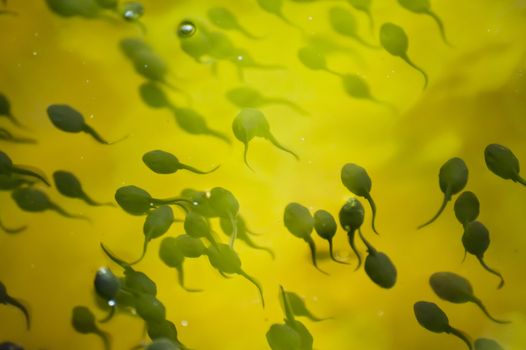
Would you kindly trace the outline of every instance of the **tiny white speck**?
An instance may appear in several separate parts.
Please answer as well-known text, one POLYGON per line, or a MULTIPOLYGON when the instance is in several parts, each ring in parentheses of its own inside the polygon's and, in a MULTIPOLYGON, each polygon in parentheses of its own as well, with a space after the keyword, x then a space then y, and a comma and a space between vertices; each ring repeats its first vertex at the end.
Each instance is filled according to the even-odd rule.
POLYGON ((116 302, 113 300, 109 300, 108 303, 109 306, 112 307, 116 305, 116 302))
POLYGON ((94 115, 92 114, 88 117, 91 119, 95 118, 94 117, 94 115))
POLYGON ((35 51, 31 54, 33 54, 33 56, 37 56, 38 54, 39 53, 35 51))
POLYGON ((187 327, 189 323, 188 322, 187 320, 183 320, 182 319, 181 324, 183 327, 187 327))
POLYGON ((310 22, 313 18, 312 16, 308 16, 307 18, 310 22))
POLYGON ((317 296, 313 296, 312 299, 315 303, 316 302, 319 300, 317 296))
POLYGON ((299 139, 303 142, 306 140, 304 139, 306 138, 302 137, 299 139))
POLYGON ((145 64, 144 67, 147 68, 148 68, 148 64, 145 64))
POLYGON ((87 79, 84 81, 88 84, 91 82, 89 81, 91 80, 87 79))
POLYGON ((313 161, 309 160, 308 159, 307 164, 311 165, 309 164, 312 164, 312 162, 313 161))
POLYGON ((241 56, 237 56, 237 60, 240 61, 241 61, 245 58, 244 57, 240 55, 241 56))

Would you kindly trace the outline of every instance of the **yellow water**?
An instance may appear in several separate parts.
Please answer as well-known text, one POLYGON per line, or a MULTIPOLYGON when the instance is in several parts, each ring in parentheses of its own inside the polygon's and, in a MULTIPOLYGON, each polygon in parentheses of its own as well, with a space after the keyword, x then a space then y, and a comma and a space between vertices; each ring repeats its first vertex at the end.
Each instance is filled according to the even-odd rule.
MULTIPOLYGON (((206 258, 186 261, 187 285, 204 289, 202 293, 187 293, 177 285, 175 271, 163 265, 157 255, 159 240, 154 240, 144 261, 136 268, 149 274, 158 283, 158 297, 167 307, 168 318, 177 325, 181 342, 194 349, 243 350, 268 349, 265 334, 272 323, 280 323, 283 317, 278 298, 278 284, 303 296, 314 314, 337 318, 319 323, 304 322, 313 335, 316 350, 461 349, 464 345, 454 337, 430 333, 417 325, 411 307, 418 300, 436 301, 447 313, 453 326, 474 337, 496 338, 506 349, 526 349, 526 281, 524 277, 526 238, 526 188, 498 178, 485 169, 483 147, 494 142, 505 144, 526 164, 526 4, 520 0, 434 1, 432 6, 443 20, 454 49, 444 45, 431 18, 401 9, 394 0, 374 2, 375 34, 370 34, 366 16, 355 11, 362 35, 370 42, 377 42, 379 24, 389 21, 402 25, 410 38, 409 56, 430 74, 430 86, 422 92, 422 76, 400 60, 381 50, 369 50, 330 31, 326 11, 337 2, 284 3, 284 14, 310 34, 319 34, 349 48, 355 53, 330 53, 328 63, 334 71, 358 73, 367 80, 375 97, 395 104, 399 114, 371 102, 352 99, 345 94, 338 78, 328 73, 310 71, 299 63, 295 53, 305 42, 300 32, 260 9, 255 0, 144 1, 146 13, 142 20, 148 29, 144 39, 169 63, 171 81, 192 95, 194 108, 206 116, 210 125, 231 135, 231 122, 239 110, 223 97, 226 91, 241 84, 231 63, 220 63, 217 77, 183 53, 174 29, 186 17, 206 21, 206 10, 213 6, 228 6, 251 32, 265 36, 256 42, 236 33, 227 33, 236 45, 246 48, 258 62, 285 65, 286 70, 246 70, 245 82, 269 96, 284 96, 310 112, 306 117, 280 105, 262 108, 276 137, 300 155, 300 163, 263 140, 252 142, 249 158, 256 172, 250 171, 242 162, 242 145, 235 140, 231 147, 210 137, 185 135, 175 124, 169 110, 150 110, 139 100, 138 87, 143 81, 117 47, 121 38, 142 36, 135 25, 77 18, 63 19, 51 13, 42 0, 11 0, 7 6, 20 14, 16 17, 0 16, 0 90, 10 98, 14 114, 31 128, 25 134, 38 138, 38 145, 0 144, 16 163, 37 167, 50 177, 57 168, 77 173, 88 193, 95 199, 110 200, 118 187, 130 184, 145 188, 155 197, 171 197, 187 186, 206 190, 218 185, 233 191, 241 205, 241 212, 253 230, 264 234, 254 239, 276 250, 275 262, 265 253, 236 244, 244 269, 262 282, 268 306, 261 308, 256 289, 238 275, 226 281, 211 268, 206 258), (307 246, 287 232, 281 221, 286 204, 295 200, 315 210, 322 208, 335 214, 350 195, 338 178, 342 166, 349 161, 365 166, 373 181, 372 194, 377 203, 379 238, 370 231, 368 207, 365 233, 379 250, 387 252, 398 268, 398 282, 392 290, 382 290, 371 282, 362 270, 355 272, 344 232, 337 232, 336 253, 349 259, 351 266, 339 265, 325 259, 319 263, 331 276, 321 274, 310 265, 307 246), (462 264, 461 230, 450 205, 437 222, 418 232, 415 227, 433 215, 442 198, 437 179, 439 166, 455 155, 464 158, 471 172, 467 189, 474 191, 481 200, 481 220, 490 229, 492 242, 486 256, 488 263, 502 272, 508 284, 497 292, 495 278, 484 271, 472 255, 462 264), (435 271, 454 271, 471 279, 476 293, 494 315, 514 321, 509 325, 492 324, 473 304, 455 305, 438 300, 427 283, 429 276, 435 271), (128 140, 111 146, 99 145, 86 135, 64 134, 53 127, 45 114, 48 104, 68 103, 83 113, 91 125, 109 140, 130 133, 128 140), (205 169, 221 163, 219 171, 203 176, 182 172, 168 176, 154 175, 141 161, 142 153, 159 148, 176 154, 181 161, 205 169)), ((70 324, 71 308, 84 304, 102 316, 93 299, 93 273, 105 264, 119 271, 101 252, 98 242, 104 242, 123 258, 133 259, 141 252, 143 218, 130 216, 119 208, 92 208, 76 200, 61 197, 55 189, 45 189, 52 199, 71 212, 91 216, 94 225, 64 218, 52 212, 33 214, 20 211, 6 192, 0 193, 1 219, 10 226, 27 224, 30 228, 19 235, 0 235, 0 279, 8 286, 9 292, 29 305, 34 327, 26 332, 20 312, 0 305, 0 340, 11 340, 31 349, 101 349, 98 337, 75 333, 70 324)), ((146 340, 142 320, 121 313, 101 328, 112 333, 114 349, 127 349, 146 340)), ((182 224, 174 225, 168 235, 182 234, 182 224)), ((326 243, 315 237, 320 253, 326 252, 326 243)), ((184 105, 182 96, 170 92, 170 99, 184 105)))

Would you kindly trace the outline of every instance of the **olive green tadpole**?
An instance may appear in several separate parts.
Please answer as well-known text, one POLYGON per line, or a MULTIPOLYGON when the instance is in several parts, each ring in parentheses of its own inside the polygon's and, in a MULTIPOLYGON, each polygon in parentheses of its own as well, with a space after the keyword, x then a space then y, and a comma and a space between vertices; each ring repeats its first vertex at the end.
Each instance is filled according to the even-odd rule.
MULTIPOLYGON (((275 259, 275 255, 274 251, 270 248, 259 245, 252 240, 248 233, 249 232, 246 226, 244 219, 240 216, 238 216, 237 221, 237 238, 253 249, 265 251, 270 255, 272 259, 275 259)), ((230 220, 224 217, 220 217, 220 226, 222 230, 227 236, 231 237, 234 232, 232 224, 230 220)))
POLYGON ((31 212, 43 212, 49 210, 54 211, 64 217, 89 221, 90 219, 81 215, 74 215, 69 213, 55 203, 50 200, 47 194, 38 189, 29 187, 30 188, 22 187, 14 190, 11 194, 11 196, 19 208, 24 211, 31 212))
POLYGON ((11 104, 7 96, 2 93, 0 93, 0 117, 4 117, 8 119, 11 123, 18 127, 24 127, 13 114, 11 110, 11 104))
POLYGON ((376 214, 376 205, 370 193, 372 188, 372 182, 366 170, 362 167, 356 164, 352 163, 347 163, 342 167, 341 174, 341 180, 343 185, 352 193, 358 196, 363 197, 367 200, 371 208, 372 212, 372 228, 375 233, 378 234, 375 226, 376 214))
MULTIPOLYGON (((31 186, 36 182, 14 174, 7 174, 3 172, 2 167, 2 153, 0 150, 0 191, 11 191, 17 188, 24 186, 31 186)), ((9 170, 9 168, 6 169, 9 170)))
POLYGON ((140 257, 136 260, 129 264, 132 265, 139 263, 143 259, 146 254, 149 243, 154 239, 158 238, 165 234, 168 231, 175 220, 171 207, 167 205, 162 205, 152 210, 147 214, 143 227, 144 240, 142 252, 140 257))
POLYGON ((212 207, 210 203, 209 197, 209 193, 204 191, 200 191, 190 188, 186 188, 181 191, 181 197, 185 198, 191 202, 191 211, 194 211, 207 218, 211 218, 218 217, 218 215, 212 207))
POLYGON ((303 29, 298 26, 290 21, 291 20, 287 19, 283 13, 282 6, 283 8, 283 0, 257 0, 259 6, 265 11, 277 17, 287 24, 303 32, 303 29))
POLYGON ((328 68, 326 58, 324 52, 319 50, 318 48, 312 45, 308 45, 310 46, 305 46, 299 49, 297 53, 297 57, 302 64, 309 69, 316 71, 322 70, 337 76, 339 77, 343 77, 342 74, 332 70, 328 68))
POLYGON ((496 175, 504 179, 519 183, 526 186, 526 180, 519 175, 520 171, 520 164, 518 159, 510 149, 502 145, 496 144, 490 144, 485 149, 484 155, 487 168, 496 175))
MULTIPOLYGON (((4 152, 0 150, 0 175, 7 176, 11 180, 13 180, 13 174, 27 176, 38 179, 48 186, 50 186, 50 184, 46 178, 42 175, 35 171, 26 168, 20 165, 14 164, 10 157, 4 152)), ((27 181, 22 179, 18 179, 20 180, 15 180, 15 182, 23 183, 27 183, 27 181)), ((5 181, 8 182, 13 182, 11 181, 5 181)))
POLYGON ((154 150, 148 152, 143 155, 142 159, 144 163, 149 169, 158 174, 173 174, 180 170, 187 170, 194 173, 199 174, 207 174, 211 173, 215 171, 220 167, 219 165, 208 171, 199 170, 191 166, 181 163, 176 156, 168 152, 160 150, 154 150))
POLYGON ((446 301, 457 304, 467 303, 470 302, 476 304, 488 318, 497 323, 504 324, 511 322, 496 319, 491 316, 481 301, 474 294, 473 288, 470 282, 460 275, 450 272, 437 272, 432 275, 429 280, 430 286, 437 295, 437 296, 446 301))
POLYGON ((159 321, 150 321, 146 323, 148 335, 156 344, 156 345, 151 344, 152 347, 146 349, 169 350, 186 350, 187 348, 179 341, 178 336, 178 332, 176 327, 174 323, 168 320, 163 320, 159 321), (162 347, 162 344, 169 345, 173 347, 162 347))
POLYGON ((244 79, 244 73, 243 69, 249 68, 250 69, 273 70, 282 70, 286 68, 282 65, 272 64, 267 64, 261 63, 257 61, 251 56, 247 50, 240 48, 233 48, 230 53, 228 57, 229 61, 236 66, 240 80, 243 81, 244 79))
POLYGON ((370 31, 372 32, 374 27, 374 20, 373 20, 371 8, 372 0, 347 0, 347 1, 353 8, 366 14, 369 20, 370 27, 370 31))
POLYGON ((16 234, 21 232, 27 229, 27 226, 13 227, 9 227, 4 225, 2 221, 0 219, 0 230, 4 231, 5 233, 12 234, 16 234))
POLYGON ((0 281, 0 304, 9 305, 14 307, 20 310, 24 315, 26 323, 26 327, 29 331, 31 325, 29 312, 28 311, 26 307, 19 301, 15 298, 9 295, 7 289, 7 288, 4 283, 0 281))
POLYGON ((305 302, 300 296, 295 293, 286 290, 286 294, 291 309, 294 315, 300 317, 305 317, 314 322, 319 322, 331 319, 331 317, 325 318, 320 318, 313 315, 311 311, 307 309, 305 302))
POLYGON ((359 35, 358 30, 358 24, 355 17, 351 12, 344 8, 335 6, 337 7, 332 7, 329 11, 329 21, 331 26, 333 30, 339 34, 347 37, 352 39, 356 41, 360 44, 366 47, 376 49, 380 47, 371 44, 367 42, 359 35))
POLYGON ((301 340, 300 336, 296 330, 290 326, 286 324, 272 324, 266 334, 266 339, 268 344, 272 350, 297 350, 301 349, 301 340))
POLYGON ((210 192, 209 201, 210 205, 220 218, 223 218, 229 220, 233 229, 229 245, 233 249, 237 237, 237 222, 239 214, 239 209, 240 205, 233 193, 226 189, 221 187, 214 187, 210 192))
POLYGON ((231 11, 226 8, 222 7, 213 7, 207 11, 207 15, 209 19, 213 24, 222 29, 227 30, 232 30, 237 31, 241 33, 247 37, 251 39, 259 39, 258 37, 252 34, 245 28, 241 25, 235 15, 231 11))
POLYGON ((467 166, 463 160, 457 157, 448 160, 442 165, 439 171, 439 185, 444 197, 441 205, 437 213, 428 221, 417 228, 420 229, 432 223, 441 215, 447 204, 452 198, 452 196, 463 190, 467 183, 469 172, 467 166))
POLYGON ((391 23, 384 23, 380 30, 380 42, 382 47, 389 53, 394 56, 399 57, 412 67, 418 71, 423 75, 424 79, 424 90, 428 84, 428 76, 426 72, 412 62, 407 53, 409 45, 409 41, 407 35, 403 29, 399 26, 395 24, 391 23))
POLYGON ((475 340, 474 344, 475 346, 474 350, 504 350, 504 349, 499 343, 492 339, 482 338, 478 338, 480 339, 475 340))
POLYGON ((421 301, 415 303, 413 308, 415 316, 419 324, 424 328, 435 333, 444 333, 453 335, 461 339, 468 347, 471 350, 473 349, 472 343, 468 336, 461 331, 450 326, 448 317, 443 310, 434 303, 421 301))
POLYGON ((95 18, 100 14, 101 8, 95 1, 91 0, 78 0, 74 1, 66 0, 46 0, 46 3, 50 10, 57 15, 63 17, 71 17, 78 16, 86 18, 95 18))
POLYGON ((344 74, 342 77, 342 82, 344 90, 349 96, 358 99, 364 99, 383 106, 388 108, 396 113, 396 109, 391 103, 384 101, 380 100, 373 96, 370 90, 368 83, 361 77, 355 74, 344 74))
POLYGON ((362 261, 362 257, 355 244, 355 237, 356 231, 360 229, 364 221, 364 209, 361 203, 355 198, 351 198, 341 207, 339 214, 339 221, 342 228, 347 232, 348 240, 350 246, 353 252, 357 258, 357 265, 355 271, 361 267, 362 261))
POLYGON ((117 298, 118 294, 121 290, 121 283, 118 277, 114 275, 110 269, 106 267, 100 267, 95 276, 94 283, 95 291, 98 296, 110 307, 110 311, 108 315, 99 322, 103 323, 107 322, 112 319, 115 313, 117 306, 117 298))
POLYGON ((309 246, 312 263, 316 269, 325 274, 328 274, 319 268, 317 262, 317 256, 315 243, 311 235, 314 228, 314 219, 308 208, 298 203, 293 202, 287 205, 284 211, 283 222, 288 231, 295 236, 304 240, 309 246))
POLYGON ((152 343, 148 344, 145 348, 145 350, 181 350, 182 348, 176 343, 169 339, 161 338, 157 339, 155 339, 152 343))
POLYGON ((225 274, 238 274, 242 276, 258 288, 262 305, 264 308, 265 304, 262 287, 259 282, 244 271, 241 266, 241 261, 237 253, 228 244, 221 244, 209 246, 207 249, 207 254, 211 265, 219 271, 225 274))
POLYGON ((398 3, 404 8, 414 13, 419 14, 424 14, 430 16, 435 21, 439 28, 440 34, 445 44, 451 46, 446 36, 443 22, 440 18, 431 8, 431 4, 430 0, 398 0, 398 3))
POLYGON ((191 210, 186 214, 184 222, 184 229, 187 234, 192 237, 197 238, 206 238, 211 244, 215 245, 217 244, 216 240, 213 235, 208 219, 204 216, 195 211, 191 210))
POLYGON ((140 318, 142 318, 145 322, 158 321, 156 322, 166 319, 166 309, 162 302, 158 300, 155 296, 147 294, 138 294, 135 299, 135 309, 140 318))
POLYGON ((81 113, 68 105, 62 104, 52 104, 47 109, 47 113, 52 124, 57 128, 62 131, 70 133, 77 133, 84 132, 90 135, 98 142, 102 144, 109 145, 119 142, 127 138, 127 136, 113 142, 109 142, 102 138, 92 127, 85 123, 85 119, 81 113))
POLYGON ((333 239, 336 234, 337 229, 337 225, 335 220, 333 216, 328 211, 322 210, 317 210, 313 216, 314 220, 314 228, 319 237, 323 239, 328 241, 329 247, 329 253, 332 260, 338 263, 344 264, 348 264, 347 262, 341 261, 334 257, 333 248, 333 239))
POLYGON ((143 189, 133 185, 129 185, 118 188, 115 194, 115 199, 120 207, 128 213, 132 215, 144 215, 148 214, 150 210, 161 205, 174 205, 178 206, 184 210, 187 211, 186 207, 182 204, 191 202, 189 200, 181 197, 177 197, 162 199, 153 198, 148 192, 143 189))
POLYGON ((366 245, 368 254, 365 260, 364 269, 368 276, 374 283, 383 288, 388 289, 392 288, 396 284, 397 278, 397 271, 395 266, 387 255, 381 252, 378 252, 364 237, 360 229, 358 229, 361 240, 366 245))
POLYGON ((89 205, 94 206, 114 206, 114 204, 110 202, 105 203, 97 202, 92 199, 85 193, 79 180, 73 173, 59 170, 54 172, 53 175, 54 182, 57 189, 61 194, 67 197, 81 199, 89 205))
POLYGON ((19 136, 15 135, 5 128, 1 127, 0 128, 0 140, 8 142, 16 143, 21 144, 36 144, 37 140, 30 138, 22 136, 19 136))
POLYGON ((454 209, 455 215, 457 219, 464 227, 471 222, 475 221, 479 215, 480 209, 480 203, 477 197, 473 192, 469 191, 465 191, 460 194, 456 200, 454 205, 454 209))
POLYGON ((484 255, 490 244, 489 230, 479 221, 472 221, 465 226, 462 242, 466 251, 476 257, 484 269, 492 274, 497 276, 500 278, 500 282, 497 289, 503 288, 505 282, 501 274, 501 273, 489 267, 484 260, 484 255))
POLYGON ((269 104, 278 104, 287 106, 299 113, 304 115, 308 115, 308 112, 296 104, 284 98, 274 97, 267 97, 261 94, 260 92, 253 88, 247 87, 239 87, 229 90, 226 94, 226 96, 229 101, 235 105, 241 108, 258 108, 263 107, 269 104))
POLYGON ((190 249, 196 256, 199 252, 200 247, 194 243, 190 245, 187 243, 185 244, 176 238, 172 237, 166 237, 161 242, 159 249, 159 256, 163 263, 169 267, 176 269, 178 276, 178 282, 181 288, 188 292, 200 292, 202 289, 194 289, 186 287, 185 282, 184 266, 185 256, 190 249))
POLYGON ((95 321, 95 317, 91 311, 87 307, 83 306, 75 306, 72 311, 71 322, 73 327, 78 333, 85 334, 94 334, 101 338, 103 342, 105 350, 110 350, 110 335, 98 328, 95 321))
POLYGON ((233 133, 238 140, 244 144, 244 161, 247 166, 252 169, 248 163, 247 156, 249 146, 249 142, 256 137, 260 137, 265 139, 272 143, 277 148, 290 154, 299 160, 299 156, 295 153, 284 146, 279 142, 271 132, 269 123, 262 112, 256 109, 246 108, 240 111, 234 120, 232 126, 233 133))

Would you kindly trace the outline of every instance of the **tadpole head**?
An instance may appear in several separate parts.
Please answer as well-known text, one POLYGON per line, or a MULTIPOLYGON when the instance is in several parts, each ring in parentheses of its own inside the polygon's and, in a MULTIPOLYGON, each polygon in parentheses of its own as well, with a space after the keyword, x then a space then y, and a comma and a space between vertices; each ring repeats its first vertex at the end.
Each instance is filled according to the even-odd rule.
POLYGON ((471 222, 476 220, 479 214, 480 210, 480 203, 477 197, 473 192, 469 191, 464 191, 459 195, 454 204, 454 209, 455 215, 457 219, 462 225, 466 225, 471 222))
POLYGON ((449 329, 449 321, 447 316, 444 312, 440 307, 434 303, 424 301, 420 301, 415 303, 413 308, 415 316, 419 324, 424 328, 432 332, 439 333, 447 332, 449 329))
POLYGON ((314 227, 314 219, 308 208, 298 203, 293 202, 288 204, 285 209, 284 214, 283 221, 285 226, 291 234, 299 238, 305 238, 310 236, 314 227))
POLYGON ((498 176, 504 179, 510 179, 517 182, 517 178, 520 171, 520 165, 518 159, 510 149, 502 145, 498 144, 489 144, 485 149, 484 155, 486 164, 489 170, 498 176))
POLYGON ((68 105, 62 104, 55 104, 48 106, 47 111, 48 116, 54 126, 59 129, 63 131, 73 133, 77 133, 83 131, 85 124, 84 118, 80 112, 68 105))
POLYGON ((351 192, 358 196, 365 197, 369 196, 372 186, 372 182, 366 170, 362 167, 356 164, 352 163, 347 163, 342 167, 341 174, 341 180, 343 185, 351 192))
MULTIPOLYGON (((466 164, 461 158, 455 157, 445 162, 440 169, 439 174, 439 184, 442 192, 447 195, 452 195, 458 193, 463 190, 466 185, 468 181, 468 176, 469 172, 466 164)), ((448 200, 451 198, 447 198, 448 200)))
POLYGON ((333 216, 328 211, 322 210, 317 210, 314 215, 314 226, 315 230, 319 236, 326 240, 332 240, 336 233, 337 229, 337 225, 335 220, 333 216))

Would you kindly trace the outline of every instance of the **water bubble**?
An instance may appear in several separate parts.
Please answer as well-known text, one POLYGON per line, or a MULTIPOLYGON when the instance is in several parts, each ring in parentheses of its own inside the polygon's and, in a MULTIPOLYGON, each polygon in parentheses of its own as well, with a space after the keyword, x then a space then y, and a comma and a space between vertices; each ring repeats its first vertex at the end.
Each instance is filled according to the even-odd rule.
POLYGON ((177 32, 178 36, 181 37, 187 38, 192 36, 195 34, 196 30, 195 24, 189 21, 183 21, 179 26, 177 32))

